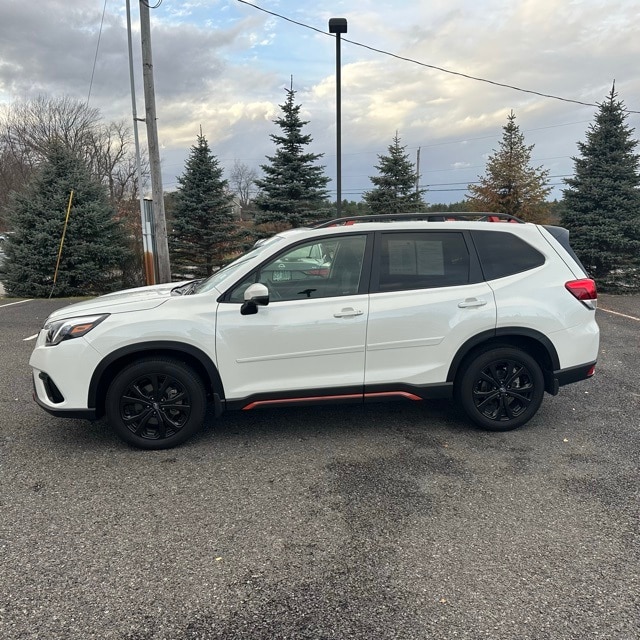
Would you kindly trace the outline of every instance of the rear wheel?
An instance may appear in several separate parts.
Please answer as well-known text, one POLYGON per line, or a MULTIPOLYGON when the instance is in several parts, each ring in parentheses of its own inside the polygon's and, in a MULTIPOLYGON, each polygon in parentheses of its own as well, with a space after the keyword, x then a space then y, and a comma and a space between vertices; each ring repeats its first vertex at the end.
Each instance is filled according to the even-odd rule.
POLYGON ((488 430, 503 431, 514 429, 526 423, 537 411, 541 404, 544 392, 544 379, 540 366, 529 354, 516 348, 508 347, 499 347, 490 349, 477 355, 465 366, 465 370, 457 386, 457 394, 462 407, 470 419, 478 425, 488 430))
POLYGON ((171 358, 148 358, 126 367, 114 378, 107 392, 105 407, 108 422, 120 438, 137 447, 145 449, 167 449, 182 443, 201 428, 206 410, 206 393, 201 378, 187 365, 171 358))

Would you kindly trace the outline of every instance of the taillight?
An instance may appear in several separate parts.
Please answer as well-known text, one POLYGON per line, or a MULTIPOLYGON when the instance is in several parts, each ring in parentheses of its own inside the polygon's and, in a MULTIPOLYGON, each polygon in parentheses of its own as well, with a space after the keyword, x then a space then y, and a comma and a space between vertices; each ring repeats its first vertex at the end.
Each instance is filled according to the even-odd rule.
POLYGON ((595 281, 591 279, 579 279, 565 283, 565 288, 577 299, 590 309, 595 309, 597 305, 597 290, 595 281))

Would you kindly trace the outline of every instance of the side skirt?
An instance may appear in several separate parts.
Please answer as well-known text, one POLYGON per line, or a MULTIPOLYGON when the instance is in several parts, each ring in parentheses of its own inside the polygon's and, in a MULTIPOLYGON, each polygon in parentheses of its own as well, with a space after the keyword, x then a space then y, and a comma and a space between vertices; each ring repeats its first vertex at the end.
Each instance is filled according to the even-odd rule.
POLYGON ((452 394, 453 384, 449 383, 419 387, 405 384, 393 385, 369 385, 364 388, 358 387, 306 390, 296 390, 267 394, 257 394, 241 399, 224 401, 225 409, 230 410, 250 410, 258 408, 269 408, 285 406, 310 406, 322 404, 355 404, 386 401, 399 401, 403 400, 416 401, 445 398, 450 398, 452 394))

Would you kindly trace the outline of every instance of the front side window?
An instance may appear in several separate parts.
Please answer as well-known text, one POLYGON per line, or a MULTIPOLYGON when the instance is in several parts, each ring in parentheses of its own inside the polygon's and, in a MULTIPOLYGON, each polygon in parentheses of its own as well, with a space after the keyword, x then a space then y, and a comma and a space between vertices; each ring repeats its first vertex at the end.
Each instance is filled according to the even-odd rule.
POLYGON ((412 232, 410 233, 381 233, 378 270, 379 276, 379 291, 396 291, 463 285, 469 282, 470 257, 466 244, 462 233, 412 232))
POLYGON ((249 261, 257 257, 271 245, 283 241, 282 236, 275 236, 266 240, 246 253, 240 256, 227 265, 204 280, 195 287, 194 293, 202 293, 210 291, 218 286, 240 269, 249 261))
POLYGON ((279 255, 253 272, 233 289, 229 298, 230 302, 242 302, 245 290, 252 284, 258 282, 266 285, 269 290, 271 301, 296 300, 357 294, 360 286, 366 242, 366 235, 350 235, 346 236, 324 238, 297 245, 279 255))

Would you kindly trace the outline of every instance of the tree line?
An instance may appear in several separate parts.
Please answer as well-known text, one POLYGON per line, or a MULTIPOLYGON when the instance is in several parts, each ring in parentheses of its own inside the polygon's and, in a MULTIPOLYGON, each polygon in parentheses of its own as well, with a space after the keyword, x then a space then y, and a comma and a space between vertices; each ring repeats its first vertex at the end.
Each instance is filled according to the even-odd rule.
MULTIPOLYGON (((0 230, 9 227, 0 278, 10 296, 89 295, 142 283, 141 231, 138 198, 140 193, 129 128, 122 122, 104 123, 98 111, 66 98, 56 100, 42 98, 12 105, 0 116, 0 230), (75 198, 54 288, 54 270, 68 198, 73 190, 75 198)), ((497 148, 488 156, 484 174, 468 187, 467 198, 454 204, 427 204, 417 171, 397 131, 385 154, 379 154, 371 184, 360 202, 342 202, 342 215, 434 211, 478 211, 507 213, 531 222, 561 224, 569 229, 574 249, 604 291, 640 291, 640 158, 625 107, 613 88, 599 106, 574 159, 574 175, 567 179, 561 202, 549 202, 549 171, 531 164, 533 145, 527 145, 513 111, 509 113, 497 148)), ((166 195, 170 254, 175 277, 205 277, 257 239, 286 228, 307 225, 335 216, 336 206, 330 200, 321 154, 308 151, 313 139, 304 131, 309 122, 301 119, 294 88, 290 88, 274 122, 278 131, 270 136, 276 150, 257 171, 236 161, 227 179, 202 130, 196 138, 175 191, 166 195)))

